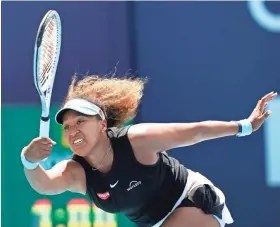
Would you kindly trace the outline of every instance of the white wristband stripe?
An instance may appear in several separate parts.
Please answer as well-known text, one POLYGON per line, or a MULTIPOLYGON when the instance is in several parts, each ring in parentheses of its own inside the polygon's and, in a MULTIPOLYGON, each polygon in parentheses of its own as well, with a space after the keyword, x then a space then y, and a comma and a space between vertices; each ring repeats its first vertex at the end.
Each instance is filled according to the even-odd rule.
POLYGON ((240 130, 242 131, 237 134, 238 138, 239 137, 250 135, 253 131, 252 125, 250 121, 246 119, 238 121, 239 125, 240 124, 242 129, 240 130))
POLYGON ((29 170, 34 170, 39 164, 39 162, 31 162, 26 159, 23 153, 24 148, 25 149, 24 147, 21 153, 21 160, 24 167, 29 170))

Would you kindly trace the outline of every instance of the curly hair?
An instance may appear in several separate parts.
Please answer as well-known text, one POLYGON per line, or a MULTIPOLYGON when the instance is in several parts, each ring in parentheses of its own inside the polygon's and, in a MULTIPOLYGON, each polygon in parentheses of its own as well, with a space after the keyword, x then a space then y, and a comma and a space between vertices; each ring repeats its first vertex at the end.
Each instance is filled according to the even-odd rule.
POLYGON ((86 76, 79 81, 76 75, 72 79, 71 85, 69 87, 67 95, 63 105, 68 101, 75 98, 82 98, 87 100, 97 105, 104 111, 106 118, 108 127, 112 127, 119 126, 125 123, 130 120, 136 115, 138 106, 139 106, 143 93, 144 86, 146 82, 146 79, 140 78, 127 77, 119 78, 112 76, 106 76, 92 75, 90 76, 86 76))

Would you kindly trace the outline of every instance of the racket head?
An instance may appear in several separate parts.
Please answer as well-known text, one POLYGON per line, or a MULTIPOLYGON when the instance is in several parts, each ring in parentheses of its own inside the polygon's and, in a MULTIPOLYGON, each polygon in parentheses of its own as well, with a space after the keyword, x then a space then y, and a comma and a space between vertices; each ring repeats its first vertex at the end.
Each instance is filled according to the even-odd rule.
POLYGON ((34 51, 34 57, 33 70, 34 82, 40 96, 44 96, 48 99, 46 101, 50 102, 50 98, 52 90, 54 80, 60 55, 61 41, 61 21, 58 13, 54 10, 49 10, 43 18, 41 22, 37 33, 34 51))

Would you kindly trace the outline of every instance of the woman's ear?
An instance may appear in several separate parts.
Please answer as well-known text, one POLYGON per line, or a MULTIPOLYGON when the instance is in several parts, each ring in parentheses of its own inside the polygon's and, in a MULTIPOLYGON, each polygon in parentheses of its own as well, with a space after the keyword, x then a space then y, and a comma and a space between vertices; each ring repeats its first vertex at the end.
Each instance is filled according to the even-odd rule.
POLYGON ((106 120, 102 120, 101 123, 101 128, 102 132, 106 132, 107 128, 107 121, 106 120))

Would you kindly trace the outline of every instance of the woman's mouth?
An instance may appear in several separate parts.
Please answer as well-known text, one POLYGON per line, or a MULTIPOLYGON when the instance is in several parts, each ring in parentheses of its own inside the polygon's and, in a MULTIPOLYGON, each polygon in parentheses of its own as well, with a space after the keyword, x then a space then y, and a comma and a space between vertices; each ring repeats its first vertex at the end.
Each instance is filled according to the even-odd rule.
POLYGON ((83 141, 83 139, 79 138, 77 140, 76 138, 73 142, 74 145, 77 145, 82 143, 83 141))

